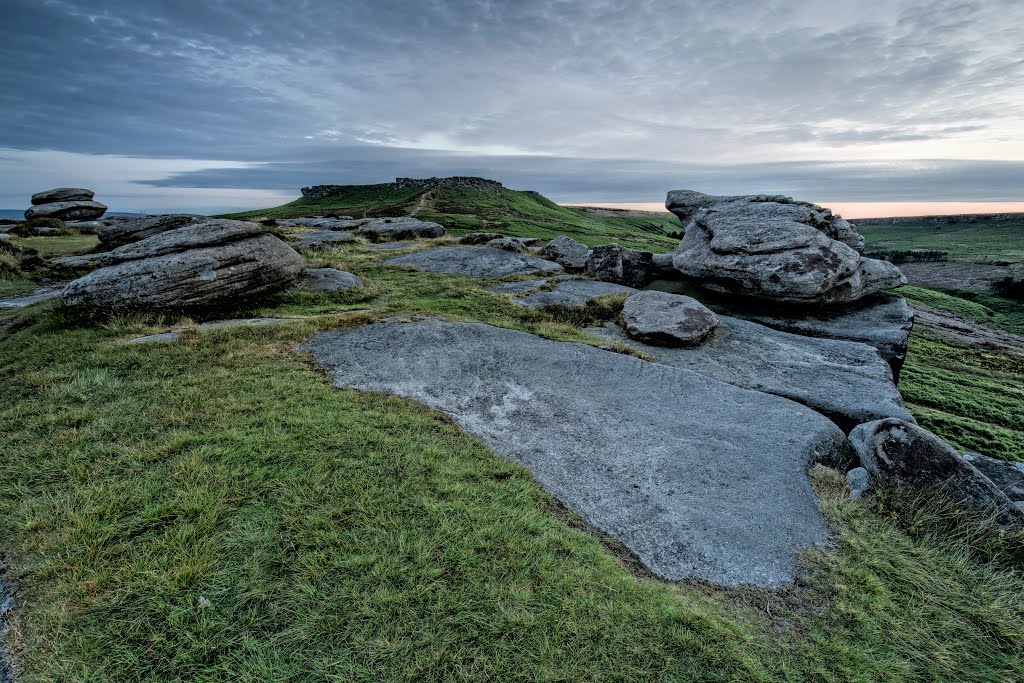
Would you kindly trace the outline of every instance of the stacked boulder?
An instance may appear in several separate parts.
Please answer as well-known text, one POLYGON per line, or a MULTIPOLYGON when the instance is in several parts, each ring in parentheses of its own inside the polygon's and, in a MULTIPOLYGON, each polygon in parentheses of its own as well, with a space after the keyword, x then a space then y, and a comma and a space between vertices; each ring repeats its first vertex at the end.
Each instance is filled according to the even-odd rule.
POLYGON ((259 298, 290 286, 304 269, 304 259, 290 247, 255 223, 227 220, 206 219, 162 232, 118 247, 99 257, 99 268, 67 285, 62 292, 63 304, 74 309, 105 311, 137 310, 170 311, 209 309, 259 298))
POLYGON ((93 200, 94 192, 90 190, 81 188, 56 188, 33 195, 31 199, 32 207, 25 211, 25 220, 33 220, 41 218, 52 218, 64 221, 90 221, 98 219, 106 212, 107 206, 93 200))

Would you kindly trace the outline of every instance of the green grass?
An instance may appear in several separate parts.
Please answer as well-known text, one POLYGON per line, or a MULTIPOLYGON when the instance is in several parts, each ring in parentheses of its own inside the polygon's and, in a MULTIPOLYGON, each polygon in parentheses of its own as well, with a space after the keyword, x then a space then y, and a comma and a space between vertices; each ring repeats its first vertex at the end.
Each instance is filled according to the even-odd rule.
POLYGON ((286 294, 245 313, 302 317, 290 326, 186 333, 179 343, 132 347, 122 340, 186 321, 121 318, 91 325, 65 317, 50 303, 16 313, 0 336, 0 540, 19 591, 16 621, 6 636, 26 681, 1006 681, 1024 679, 1024 585, 1019 538, 983 546, 972 536, 937 528, 938 512, 891 516, 884 501, 848 501, 837 474, 814 473, 823 511, 835 532, 835 546, 806 554, 806 581, 784 591, 718 588, 698 583, 669 584, 638 576, 535 484, 527 471, 495 455, 439 414, 393 396, 334 389, 294 346, 312 332, 398 314, 430 314, 507 326, 561 339, 589 341, 575 326, 617 310, 614 301, 574 315, 524 310, 485 289, 488 283, 379 266, 384 255, 357 247, 320 253, 311 265, 351 269, 371 285, 367 291, 337 295, 286 294))
POLYGON ((343 186, 332 196, 318 200, 302 198, 283 206, 224 215, 229 218, 244 219, 278 218, 335 213, 357 217, 365 216, 414 215, 420 219, 439 222, 455 235, 479 231, 490 231, 515 236, 549 239, 565 234, 591 246, 615 241, 629 247, 661 252, 673 249, 679 240, 667 236, 668 232, 681 230, 678 220, 669 213, 640 214, 624 211, 606 211, 607 215, 583 208, 561 206, 534 192, 502 189, 442 188, 429 190, 422 188, 397 189, 388 184, 343 186))
POLYGON ((910 339, 910 346, 899 387, 909 409, 922 426, 962 449, 975 450, 991 456, 1011 460, 1024 460, 1024 366, 1024 362, 1002 354, 956 346, 915 332, 910 339))
POLYGON ((79 254, 87 252, 99 245, 99 241, 95 234, 74 234, 70 235, 41 236, 22 238, 11 238, 9 241, 16 245, 33 249, 39 252, 41 256, 51 258, 79 254))
POLYGON ((857 222, 856 229, 864 235, 868 251, 920 249, 946 251, 952 260, 1024 262, 1024 221, 981 221, 944 224, 927 222, 889 225, 857 222))
POLYGON ((1017 334, 1024 334, 1024 303, 992 295, 973 292, 950 290, 941 291, 923 287, 907 285, 897 291, 914 303, 955 314, 960 317, 979 322, 994 328, 1017 334))

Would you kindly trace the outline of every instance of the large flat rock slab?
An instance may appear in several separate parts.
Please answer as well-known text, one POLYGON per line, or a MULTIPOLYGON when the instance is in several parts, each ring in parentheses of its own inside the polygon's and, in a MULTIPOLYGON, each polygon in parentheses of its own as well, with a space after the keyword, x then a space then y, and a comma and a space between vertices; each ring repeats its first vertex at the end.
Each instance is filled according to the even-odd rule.
POLYGON ((827 529, 808 481, 807 468, 815 461, 832 462, 846 450, 845 436, 831 421, 795 402, 721 382, 700 374, 580 344, 551 341, 529 334, 480 324, 430 321, 384 323, 316 334, 300 346, 330 373, 336 386, 393 393, 444 412, 495 451, 529 468, 540 484, 599 529, 626 545, 655 575, 671 580, 698 578, 729 585, 753 584, 771 587, 792 580, 797 574, 797 553, 826 539, 827 529))
POLYGON ((690 370, 734 385, 783 397, 799 402, 827 416, 847 431, 862 423, 889 417, 914 422, 892 380, 890 369, 872 347, 859 343, 813 338, 781 332, 752 322, 721 316, 717 327, 700 345, 693 347, 665 347, 642 343, 627 336, 623 330, 612 322, 598 328, 587 328, 588 332, 627 343, 651 355, 657 362, 690 370))
POLYGON ((562 272, 562 268, 559 264, 533 256, 490 247, 456 247, 440 247, 394 257, 383 262, 389 265, 410 266, 422 271, 480 278, 499 278, 522 275, 558 273, 562 272))
POLYGON ((6 299, 0 299, 0 308, 5 309, 11 309, 22 308, 37 303, 59 297, 61 293, 61 287, 41 287, 31 292, 6 299))

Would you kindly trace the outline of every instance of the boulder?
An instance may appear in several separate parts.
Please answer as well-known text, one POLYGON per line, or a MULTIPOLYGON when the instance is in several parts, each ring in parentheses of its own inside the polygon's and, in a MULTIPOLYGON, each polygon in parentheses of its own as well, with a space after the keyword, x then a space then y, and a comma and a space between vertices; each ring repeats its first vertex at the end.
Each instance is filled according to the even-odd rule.
POLYGON ((806 475, 811 462, 834 460, 846 448, 844 435, 827 419, 792 401, 732 386, 698 374, 583 345, 549 340, 518 331, 470 323, 421 321, 384 323, 317 334, 301 345, 331 376, 336 386, 393 393, 449 414, 455 422, 498 453, 528 468, 541 485, 600 531, 625 545, 654 574, 670 581, 696 578, 729 585, 777 586, 795 579, 800 551, 826 541, 829 534, 806 475))
POLYGON ((1006 494, 1011 501, 1017 502, 1024 501, 1024 462, 1010 461, 1001 460, 975 452, 966 452, 962 457, 982 473, 995 485, 1006 494))
POLYGON ((846 431, 861 423, 888 417, 914 422, 892 380, 890 369, 872 347, 858 343, 812 338, 780 332, 754 323, 719 315, 719 324, 700 345, 691 347, 669 347, 647 344, 629 338, 619 326, 609 322, 605 327, 586 329, 592 334, 624 342, 650 355, 656 362, 693 371, 738 386, 784 397, 803 404, 825 415, 846 431))
POLYGON ((634 250, 615 244, 606 244, 593 248, 585 264, 585 273, 596 279, 636 288, 643 287, 651 280, 653 269, 652 253, 634 250))
POLYGON ((860 499, 871 490, 870 476, 866 469, 862 467, 857 467, 850 470, 846 475, 848 489, 850 498, 855 499, 860 499))
POLYGON ((65 202, 92 201, 94 197, 94 192, 90 190, 82 188, 56 188, 35 194, 31 198, 31 203, 33 206, 52 203, 65 202))
POLYGON ((572 307, 584 305, 601 296, 612 295, 628 295, 636 293, 636 289, 612 283, 592 280, 573 280, 562 281, 549 290, 542 290, 514 299, 515 303, 525 306, 536 308, 553 307, 572 307))
POLYGON ((552 240, 541 249, 540 256, 560 264, 569 272, 578 272, 584 270, 592 250, 584 244, 566 236, 559 236, 552 240))
POLYGON ((489 241, 485 245, 492 247, 515 252, 525 253, 533 246, 540 242, 535 238, 505 237, 500 237, 489 241))
POLYGON ((684 275, 711 290, 790 303, 820 305, 843 304, 907 283, 903 274, 891 263, 862 257, 855 246, 858 242, 848 223, 835 217, 826 209, 785 197, 771 196, 732 197, 720 198, 705 196, 710 205, 693 213, 694 201, 680 203, 678 193, 672 192, 666 205, 682 219, 688 220, 684 236, 673 256, 673 265, 684 275))
POLYGON ((355 289, 362 289, 366 287, 361 279, 349 272, 331 268, 324 268, 312 269, 306 268, 300 275, 293 288, 312 293, 331 293, 355 289))
POLYGON ((41 218, 55 218, 61 220, 94 220, 100 218, 108 208, 104 205, 94 201, 67 201, 43 204, 29 208, 25 213, 26 221, 41 218))
POLYGON ((978 516, 991 518, 998 526, 1016 528, 1024 526, 1024 513, 987 477, 953 448, 938 437, 918 426, 896 419, 884 419, 860 425, 849 434, 850 443, 874 483, 881 488, 906 489, 937 489, 978 516))
POLYGON ((529 255, 516 253, 490 247, 454 247, 439 247, 393 257, 383 262, 388 265, 410 266, 423 271, 445 274, 460 275, 481 278, 501 278, 520 275, 559 273, 563 270, 558 264, 529 255))
POLYGON ((459 238, 458 243, 465 245, 481 245, 496 239, 502 238, 504 236, 497 233, 485 232, 475 232, 473 233, 469 233, 459 238))
POLYGON ((698 301, 690 297, 655 291, 642 291, 629 296, 624 302, 622 317, 626 332, 635 339, 652 344, 670 346, 690 346, 701 342, 719 325, 719 319, 715 314, 698 301))
POLYGON ((390 218, 374 219, 361 225, 355 229, 355 234, 375 242, 404 240, 420 238, 437 238, 445 235, 446 231, 440 224, 424 221, 409 217, 390 218))
POLYGON ((97 234, 101 242, 110 247, 114 247, 139 241, 170 230, 206 222, 211 219, 207 216, 184 214, 162 214, 131 217, 113 217, 106 219, 97 234))
POLYGON ((314 251, 320 251, 335 248, 346 243, 352 243, 356 241, 355 235, 350 232, 330 230, 315 230, 299 233, 293 236, 297 246, 314 251))
POLYGON ((174 310, 207 309, 225 304, 254 299, 283 289, 295 279, 305 266, 303 258, 275 236, 263 232, 259 225, 237 221, 212 220, 207 224, 193 225, 162 233, 138 242, 120 247, 103 256, 104 266, 68 284, 61 293, 65 305, 72 308, 107 311, 130 310, 174 310))

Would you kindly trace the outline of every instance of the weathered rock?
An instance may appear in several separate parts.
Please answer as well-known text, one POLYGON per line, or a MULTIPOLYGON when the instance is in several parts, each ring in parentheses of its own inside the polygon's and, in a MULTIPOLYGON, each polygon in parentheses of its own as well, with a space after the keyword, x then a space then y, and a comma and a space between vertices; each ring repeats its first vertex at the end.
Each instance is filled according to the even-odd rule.
POLYGON ((307 267, 300 275, 293 287, 303 291, 315 293, 331 293, 355 289, 364 289, 365 285, 360 278, 349 272, 331 268, 308 269, 307 267))
POLYGON ((515 253, 489 247, 440 247, 394 257, 384 261, 385 264, 410 266, 423 271, 446 274, 461 275, 480 278, 499 278, 521 275, 552 273, 558 273, 563 270, 558 264, 529 255, 515 253))
POLYGON ((366 248, 373 251, 395 251, 419 246, 419 242, 407 241, 403 241, 401 242, 393 242, 370 245, 366 248))
POLYGON ((350 230, 358 227, 370 219, 357 219, 347 216, 342 217, 304 217, 285 219, 278 221, 279 226, 287 227, 292 226, 316 228, 331 230, 350 230))
POLYGON ((600 530, 625 544, 654 574, 672 581, 695 577, 729 585, 752 584, 775 586, 795 578, 798 552, 826 540, 828 532, 805 473, 813 461, 832 461, 846 448, 843 434, 823 417, 791 401, 738 388, 697 374, 584 345, 551 341, 521 332, 478 324, 427 321, 376 325, 316 334, 301 347, 332 375, 335 386, 394 393, 443 411, 494 450, 526 466, 544 487, 600 530))
POLYGON ((0 309, 10 309, 21 308, 55 298, 60 297, 61 291, 59 287, 40 287, 32 292, 5 299, 0 299, 0 309))
POLYGON ((1001 460, 975 452, 967 452, 962 457, 982 473, 1012 501, 1024 501, 1024 463, 1001 460))
POLYGON ((593 248, 585 264, 585 272, 596 279, 636 288, 642 287, 650 281, 653 271, 653 261, 651 253, 634 250, 615 244, 606 244, 593 248))
POLYGON ((633 288, 613 283, 591 280, 565 280, 550 290, 543 290, 514 299, 517 304, 534 308, 555 307, 570 307, 581 306, 601 296, 612 295, 627 295, 634 294, 637 290, 633 288))
POLYGON ((656 253, 652 255, 652 276, 655 278, 662 278, 670 280, 677 280, 681 279, 681 273, 673 266, 673 254, 671 253, 656 253))
POLYGON ((105 310, 178 310, 211 308, 227 303, 253 299, 278 291, 291 283, 304 267, 304 259, 273 235, 264 233, 257 224, 232 221, 212 221, 207 225, 194 225, 155 235, 145 240, 116 249, 105 256, 106 265, 68 284, 62 294, 65 305, 77 308, 105 310))
POLYGON ((113 217, 106 219, 97 234, 101 242, 108 246, 113 247, 128 244, 142 240, 164 232, 195 224, 204 223, 212 219, 206 216, 186 214, 162 214, 131 217, 113 217))
POLYGON ((66 222, 66 227, 79 232, 82 233, 98 234, 100 230, 105 227, 105 223, 102 221, 93 220, 91 221, 70 221, 66 222))
MULTIPOLYGON (((239 327, 261 327, 294 322, 299 319, 289 318, 246 318, 244 319, 233 319, 207 322, 198 324, 195 328, 203 331, 239 327)), ((139 344, 177 341, 181 336, 181 332, 170 332, 158 333, 135 338, 125 341, 129 344, 139 344)))
POLYGON ((469 233, 459 238, 459 243, 465 245, 482 245, 495 239, 499 239, 503 237, 501 234, 488 232, 475 232, 473 233, 469 233))
POLYGON ((446 234, 445 229, 439 224, 420 220, 410 217, 376 219, 363 224, 356 229, 355 233, 372 241, 392 241, 422 238, 437 238, 446 234))
POLYGON ((850 442, 863 466, 877 485, 883 488, 908 489, 939 489, 962 506, 978 515, 991 518, 1002 527, 1024 527, 1024 513, 992 481, 938 437, 918 426, 895 419, 885 419, 862 424, 850 433, 850 442))
POLYGON ((94 192, 90 190, 82 188, 56 188, 35 194, 31 198, 31 203, 33 206, 52 203, 65 202, 91 201, 94 197, 94 192))
POLYGON ((895 266, 887 262, 864 258, 849 242, 858 243, 849 224, 832 216, 828 210, 814 205, 775 196, 708 198, 710 206, 693 213, 694 200, 679 204, 677 191, 669 194, 667 206, 688 222, 683 239, 674 253, 673 263, 680 272, 712 290, 791 303, 823 305, 847 303, 906 283, 906 279, 895 266))
POLYGON ((909 422, 913 421, 892 381, 889 368, 872 347, 857 343, 813 338, 781 332, 750 322, 720 315, 718 327, 699 345, 694 347, 667 347, 650 345, 630 339, 619 326, 610 323, 602 328, 588 328, 588 332, 625 342, 651 355, 657 362, 694 371, 737 386, 781 396, 799 402, 827 416, 846 431, 862 423, 886 417, 897 417, 909 422))
POLYGON ((530 247, 537 245, 540 239, 532 238, 508 237, 501 237, 488 241, 486 245, 492 247, 515 252, 526 253, 530 247))
POLYGON ((642 291, 629 296, 624 303, 622 314, 624 326, 630 337, 651 344, 673 346, 689 346, 701 342, 719 325, 719 319, 715 314, 698 301, 690 297, 655 291, 642 291))
POLYGON ((781 331, 813 337, 860 342, 873 346, 890 366, 897 384, 906 355, 909 336, 914 323, 914 312, 903 297, 889 293, 868 297, 839 308, 813 308, 779 305, 701 290, 688 283, 658 280, 649 285, 653 289, 695 296, 716 313, 753 321, 781 331))
POLYGON ((101 257, 104 255, 98 252, 93 254, 82 254, 56 258, 51 261, 51 265, 56 269, 72 272, 83 273, 94 269, 100 266, 101 257))
POLYGON ((503 283, 490 287, 488 291, 504 294, 519 294, 537 289, 549 281, 542 279, 530 279, 503 283))
POLYGON ((335 248, 347 243, 354 243, 356 239, 353 233, 349 232, 330 230, 314 230, 293 235, 297 246, 314 251, 320 251, 335 248))
POLYGON ((552 240, 541 249, 540 256, 560 264, 568 271, 575 272, 584 270, 592 250, 584 244, 566 236, 559 236, 552 240))
POLYGON ((100 218, 108 208, 104 205, 94 201, 67 201, 43 204, 29 208, 24 213, 26 220, 32 220, 40 218, 54 218, 62 220, 94 220, 100 218))
POLYGON ((850 470, 847 474, 847 484, 850 498, 855 499, 860 499, 871 490, 870 476, 866 469, 862 467, 857 467, 850 470))

